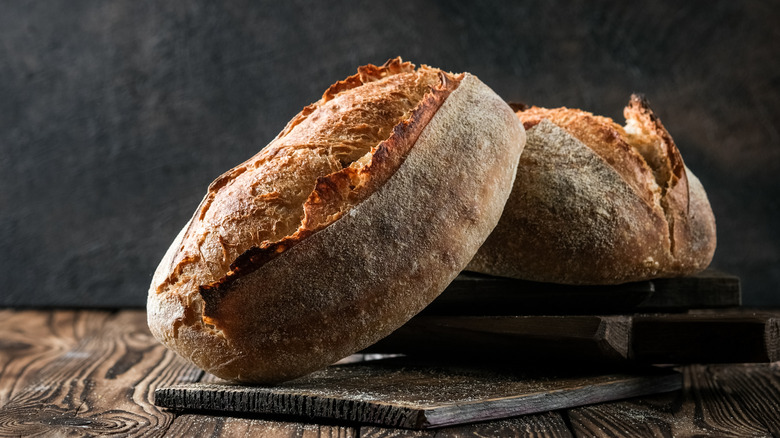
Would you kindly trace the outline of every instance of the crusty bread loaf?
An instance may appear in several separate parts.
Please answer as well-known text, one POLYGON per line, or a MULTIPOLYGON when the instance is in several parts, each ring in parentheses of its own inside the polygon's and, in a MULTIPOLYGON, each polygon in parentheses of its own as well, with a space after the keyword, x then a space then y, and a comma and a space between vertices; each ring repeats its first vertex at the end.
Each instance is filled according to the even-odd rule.
POLYGON ((705 269, 711 261, 716 245, 715 222, 705 191, 697 178, 685 166, 678 150, 670 135, 642 97, 634 95, 623 112, 628 124, 624 128, 610 119, 574 109, 519 108, 517 115, 527 130, 527 143, 521 159, 514 188, 499 224, 467 268, 474 271, 529 280, 570 284, 613 284, 654 278, 692 274, 705 269))
POLYGON ((268 146, 212 183, 204 200, 170 247, 156 271, 148 294, 148 320, 151 331, 160 341, 205 370, 225 379, 249 382, 274 382, 294 378, 322 367, 371 344, 393 331, 431 302, 466 265, 497 222, 510 191, 525 138, 523 127, 509 106, 472 74, 455 75, 394 59, 381 66, 362 66, 356 74, 329 87, 321 100, 303 109, 268 146))

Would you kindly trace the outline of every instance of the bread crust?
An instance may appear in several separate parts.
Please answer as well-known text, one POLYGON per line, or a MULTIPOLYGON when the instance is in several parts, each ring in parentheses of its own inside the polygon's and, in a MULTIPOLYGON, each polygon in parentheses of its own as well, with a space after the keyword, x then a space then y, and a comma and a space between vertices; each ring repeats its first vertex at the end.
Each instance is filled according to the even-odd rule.
POLYGON ((518 168, 518 176, 500 222, 467 268, 474 271, 536 281, 570 284, 614 284, 663 277, 689 275, 705 269, 711 261, 716 246, 715 221, 705 192, 699 181, 684 165, 678 150, 671 137, 641 96, 633 95, 624 113, 628 124, 624 128, 607 118, 574 109, 519 108, 517 112, 527 131, 528 140, 518 168))
MULTIPOLYGON (((322 228, 304 237, 278 255, 230 281, 224 289, 208 297, 208 283, 170 282, 193 222, 199 220, 198 213, 174 241, 159 267, 149 292, 148 319, 151 332, 163 343, 208 372, 229 380, 270 383, 295 378, 327 365, 386 336, 431 302, 469 261, 499 219, 514 180, 518 159, 526 138, 521 124, 504 102, 476 78, 466 73, 421 129, 402 162, 375 191, 322 228)), ((356 84, 352 78, 332 86, 324 97, 356 84)), ((284 129, 282 136, 301 121, 297 117, 284 129)))

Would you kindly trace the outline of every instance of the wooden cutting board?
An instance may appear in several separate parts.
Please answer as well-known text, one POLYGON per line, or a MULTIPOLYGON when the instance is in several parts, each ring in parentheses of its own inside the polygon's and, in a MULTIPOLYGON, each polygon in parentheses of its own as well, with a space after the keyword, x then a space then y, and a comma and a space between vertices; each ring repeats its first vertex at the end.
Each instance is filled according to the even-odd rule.
POLYGON ((742 301, 739 278, 715 271, 707 271, 695 276, 609 286, 569 286, 530 282, 464 273, 424 311, 388 337, 367 349, 366 353, 409 354, 421 356, 459 356, 465 354, 484 356, 521 357, 533 356, 537 361, 566 361, 575 356, 579 361, 598 362, 631 361, 645 363, 725 363, 770 362, 780 360, 780 312, 752 312, 737 308, 742 301))
POLYGON ((645 368, 619 371, 597 370, 553 370, 549 369, 520 371, 522 364, 504 364, 503 369, 495 366, 415 362, 406 357, 333 366, 299 379, 276 386, 247 386, 225 383, 201 383, 160 387, 155 392, 155 404, 171 409, 228 412, 347 421, 417 429, 426 429, 548 411, 680 389, 682 385, 681 375, 671 369, 645 368))
POLYGON ((727 363, 749 363, 774 362, 780 360, 780 312, 752 312, 732 310, 705 313, 590 316, 583 315, 547 316, 461 316, 419 315, 381 341, 365 350, 366 353, 397 354, 443 357, 474 355, 482 357, 532 357, 541 361, 568 361, 576 357, 579 362, 598 363, 628 361, 650 364, 727 363))
POLYGON ((439 297, 424 310, 423 314, 452 315, 601 315, 658 312, 682 312, 692 309, 714 309, 741 306, 741 291, 739 277, 712 270, 707 270, 695 276, 665 279, 615 285, 578 286, 533 282, 466 272, 459 275, 439 297))

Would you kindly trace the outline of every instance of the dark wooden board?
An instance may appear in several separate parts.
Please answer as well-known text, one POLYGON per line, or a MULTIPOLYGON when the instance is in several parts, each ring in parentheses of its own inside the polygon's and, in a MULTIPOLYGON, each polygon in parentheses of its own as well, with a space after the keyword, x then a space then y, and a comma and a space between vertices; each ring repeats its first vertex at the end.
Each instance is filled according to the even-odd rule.
POLYGON ((332 425, 323 425, 301 422, 288 422, 250 418, 209 415, 185 414, 178 416, 165 432, 165 437, 210 437, 214 438, 223 437, 251 437, 260 436, 264 438, 319 438, 357 438, 361 435, 355 427, 332 425))
POLYGON ((271 387, 210 383, 172 385, 158 388, 155 392, 155 404, 172 409, 266 414, 360 422, 395 427, 420 429, 435 428, 542 412, 654 393, 676 390, 681 387, 681 375, 671 370, 647 368, 607 373, 602 370, 532 370, 518 371, 518 363, 504 368, 488 367, 484 362, 479 366, 417 362, 404 358, 333 366, 296 380, 271 387))
POLYGON ((604 286, 575 286, 533 282, 466 272, 459 275, 441 295, 425 309, 424 314, 463 315, 593 315, 618 314, 657 311, 671 312, 691 309, 735 307, 741 305, 741 291, 739 277, 709 270, 695 276, 604 286))
POLYGON ((658 315, 638 315, 633 318, 632 327, 630 357, 635 360, 647 363, 727 363, 772 362, 780 360, 780 313, 766 313, 734 312, 715 314, 658 315))
POLYGON ((474 355, 498 357, 513 357, 552 361, 576 359, 580 361, 596 362, 629 360, 644 363, 726 363, 771 362, 780 360, 780 313, 729 311, 709 314, 659 314, 628 316, 446 316, 419 315, 386 338, 364 351, 369 353, 406 354, 421 356, 451 356, 474 355))
POLYGON ((363 351, 370 353, 457 357, 467 355, 505 358, 509 357, 524 361, 531 357, 537 361, 568 361, 575 357, 580 362, 596 362, 626 360, 629 354, 631 318, 624 316, 585 316, 579 315, 557 316, 434 316, 421 315, 414 318, 389 336, 363 351))
MULTIPOLYGON (((312 438, 318 437, 341 438, 359 437, 386 438, 398 437, 435 438, 478 436, 506 436, 544 438, 569 438, 573 436, 568 427, 561 411, 556 411, 532 414, 486 422, 458 425, 442 428, 413 430, 366 424, 360 425, 337 423, 316 424, 309 419, 303 419, 301 423, 293 419, 267 419, 255 418, 250 414, 243 415, 232 413, 228 416, 215 415, 212 413, 186 412, 179 414, 164 435, 173 437, 186 436, 209 436, 213 438, 240 436, 247 436, 251 433, 258 434, 262 431, 262 437, 294 438, 302 436, 312 438)), ((371 355, 355 354, 338 363, 353 363, 378 359, 382 355, 371 355)), ((205 372, 199 382, 210 383, 225 383, 225 381, 205 372)))
POLYGON ((716 309, 740 306, 742 302, 742 291, 739 277, 711 269, 709 269, 693 276, 652 280, 655 291, 637 307, 640 312, 684 310, 709 308, 716 309))

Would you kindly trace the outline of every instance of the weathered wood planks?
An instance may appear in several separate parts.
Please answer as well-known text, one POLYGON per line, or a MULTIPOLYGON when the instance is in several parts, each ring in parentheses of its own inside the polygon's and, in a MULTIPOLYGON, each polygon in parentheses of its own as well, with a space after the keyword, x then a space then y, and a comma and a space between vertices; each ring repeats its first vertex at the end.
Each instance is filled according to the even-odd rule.
POLYGON ((655 291, 651 296, 640 304, 638 312, 662 311, 667 312, 676 310, 701 309, 707 308, 718 309, 739 306, 743 303, 740 277, 709 269, 693 276, 652 280, 655 291))
POLYGON ((296 380, 271 387, 207 383, 172 385, 155 391, 155 401, 157 405, 179 410, 196 410, 281 415, 376 424, 394 427, 421 429, 476 422, 542 412, 678 389, 681 385, 681 377, 675 372, 651 369, 610 372, 603 370, 576 370, 527 369, 520 364, 503 363, 498 368, 482 361, 478 366, 463 364, 444 365, 439 362, 418 362, 403 358, 333 366, 296 380))
POLYGON ((150 345, 142 312, 24 311, 2 310, 0 314, 4 321, 0 327, 0 390, 10 399, 27 401, 30 406, 23 410, 7 409, 5 400, 0 405, 0 436, 38 435, 195 436, 226 437, 255 435, 273 437, 308 436, 426 437, 471 436, 597 437, 618 436, 780 436, 780 367, 776 364, 718 365, 689 365, 682 368, 685 385, 682 391, 481 423, 419 431, 364 425, 317 424, 311 419, 296 419, 290 422, 247 417, 227 417, 217 414, 178 414, 153 407, 149 402, 151 387, 193 377, 178 367, 178 359, 152 367, 148 366, 158 347, 150 345), (120 423, 107 424, 123 419, 122 410, 154 416, 160 415, 168 420, 129 427, 120 423), (81 353, 92 351, 92 360, 104 363, 93 369, 113 372, 93 372, 82 378, 78 371, 86 361, 81 353), (132 373, 147 374, 144 379, 127 379, 132 373), (64 393, 60 402, 56 402, 53 392, 64 393), (35 382, 47 383, 50 388, 37 388, 35 382), (85 340, 92 337, 106 338, 98 342, 85 340), (71 403, 78 403, 81 407, 65 409, 71 403), (108 361, 122 366, 106 366, 108 361), (126 357, 121 360, 100 359, 126 357), (140 364, 137 372, 133 363, 140 364))
POLYGON ((462 274, 428 309, 386 338, 364 351, 372 353, 397 353, 430 356, 456 356, 466 354, 489 356, 533 356, 535 360, 560 361, 573 357, 588 362, 633 361, 643 363, 714 363, 769 362, 780 360, 780 313, 750 313, 735 307, 741 303, 740 281, 737 277, 714 271, 706 271, 693 277, 665 279, 611 286, 572 286, 538 283, 467 273, 462 274), (652 310, 665 313, 648 313, 652 310))
POLYGON ((575 286, 533 282, 466 272, 460 274, 440 296, 424 310, 423 314, 452 315, 598 315, 651 312, 655 311, 678 312, 690 309, 735 307, 741 305, 741 291, 739 277, 709 270, 694 276, 606 286, 575 286))
POLYGON ((389 336, 364 351, 391 354, 396 353, 418 355, 428 357, 436 356, 455 357, 470 355, 510 358, 523 361, 532 358, 536 361, 569 360, 576 357, 578 361, 596 362, 625 360, 628 356, 631 317, 621 316, 434 316, 421 315, 415 318, 389 336))
POLYGON ((577 408, 566 412, 575 436, 603 437, 624 436, 662 436, 687 437, 711 436, 724 437, 770 437, 780 435, 780 370, 776 364, 749 364, 745 365, 694 365, 684 368, 685 384, 683 392, 648 397, 634 400, 577 408))
POLYGON ((296 438, 301 437, 356 438, 360 436, 357 427, 330 425, 320 425, 312 423, 298 422, 289 422, 213 415, 184 414, 177 417, 170 427, 165 432, 165 436, 176 437, 246 437, 261 436, 269 438, 296 438))
POLYGON ((41 369, 73 348, 83 336, 97 332, 111 315, 109 312, 93 311, 72 311, 58 310, 45 312, 32 310, 13 311, 9 310, 0 310, 0 318, 3 328, 0 338, 0 406, 6 405, 7 401, 37 377, 41 369))
POLYGON ((510 357, 532 357, 536 360, 568 360, 576 357, 578 361, 599 362, 632 361, 642 363, 721 363, 772 362, 780 360, 780 313, 763 312, 725 311, 720 313, 697 314, 658 314, 627 316, 437 316, 419 315, 386 338, 366 350, 373 353, 397 353, 430 356, 458 356, 463 354, 510 357))
POLYGON ((780 313, 758 312, 740 312, 711 314, 659 315, 639 315, 632 318, 632 335, 630 359, 646 363, 730 363, 753 362, 774 362, 780 360, 780 313))
POLYGON ((455 426, 439 429, 417 430, 400 429, 369 425, 360 426, 360 438, 385 438, 408 437, 422 438, 469 437, 523 437, 546 438, 568 438, 574 436, 567 425, 562 415, 558 412, 545 412, 547 413, 525 415, 520 417, 480 423, 455 426))
MULTIPOLYGON (((119 434, 129 436, 157 435, 159 431, 167 428, 173 420, 173 414, 161 410, 151 403, 151 392, 160 384, 197 381, 202 372, 167 350, 153 339, 146 328, 144 312, 126 311, 115 314, 98 312, 84 315, 79 320, 85 328, 74 330, 74 344, 72 348, 41 363, 35 375, 25 379, 25 386, 14 391, 0 410, 0 430, 4 436, 87 434, 94 435, 119 434)), ((42 338, 60 339, 55 333, 42 338)))

